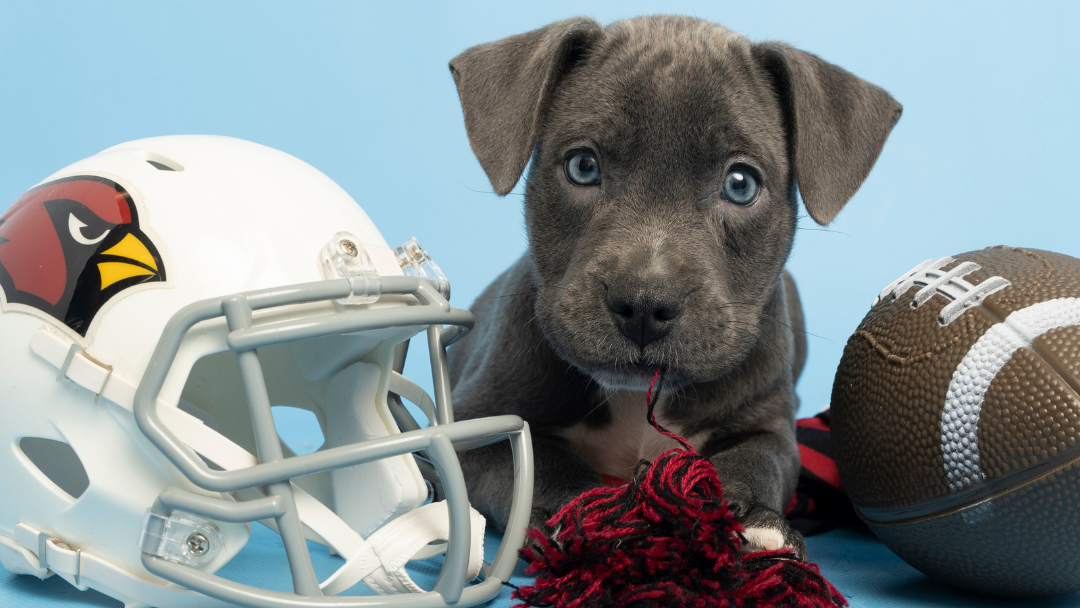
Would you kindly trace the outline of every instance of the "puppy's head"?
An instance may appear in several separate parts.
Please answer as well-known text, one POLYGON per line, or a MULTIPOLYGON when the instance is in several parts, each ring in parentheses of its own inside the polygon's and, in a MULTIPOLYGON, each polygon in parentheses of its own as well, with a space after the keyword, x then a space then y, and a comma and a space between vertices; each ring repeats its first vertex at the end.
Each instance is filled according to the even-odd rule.
POLYGON ((684 17, 656 16, 617 22, 605 28, 590 19, 572 19, 465 51, 449 64, 460 94, 470 143, 497 193, 509 193, 532 158, 524 202, 530 253, 537 275, 537 315, 543 332, 559 355, 609 388, 641 389, 658 364, 678 383, 711 381, 743 361, 757 339, 763 309, 777 288, 778 278, 791 248, 797 218, 796 183, 810 215, 822 225, 831 221, 865 179, 901 109, 886 92, 812 55, 778 43, 755 44, 713 23, 684 17))

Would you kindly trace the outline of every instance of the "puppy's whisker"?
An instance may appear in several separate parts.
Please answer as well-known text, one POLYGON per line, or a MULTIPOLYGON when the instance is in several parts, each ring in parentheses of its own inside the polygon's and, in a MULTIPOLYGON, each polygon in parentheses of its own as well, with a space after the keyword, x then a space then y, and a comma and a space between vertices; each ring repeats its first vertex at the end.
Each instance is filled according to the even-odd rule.
POLYGON ((826 337, 806 331, 805 329, 800 330, 786 323, 768 315, 762 314, 762 317, 779 324, 795 332, 801 333, 804 335, 824 340, 833 344, 837 344, 835 341, 826 337))
POLYGON ((796 230, 803 231, 817 231, 837 234, 850 237, 851 235, 847 233, 840 231, 824 227, 816 228, 796 227, 796 230))
POLYGON ((511 294, 499 295, 495 296, 477 297, 476 300, 490 300, 506 298, 513 297, 517 297, 529 295, 533 292, 529 291, 525 292, 511 294))
MULTIPOLYGON (((492 190, 488 190, 476 189, 469 186, 463 182, 458 182, 467 189, 475 193, 492 194, 498 194, 492 190)), ((510 195, 524 196, 524 193, 515 192, 511 192, 507 194, 510 195)))
POLYGON ((612 395, 609 393, 603 400, 594 407, 587 412, 582 418, 587 418, 593 413, 599 409, 606 404, 610 400, 612 395))
MULTIPOLYGON (((774 322, 795 332, 801 333, 804 335, 814 337, 835 344, 835 341, 826 337, 807 331, 805 328, 799 329, 766 313, 759 313, 762 318, 774 322)), ((756 305, 740 302, 727 302, 718 306, 720 308, 740 306, 750 307, 756 305)))
POLYGON ((760 332, 760 331, 757 327, 753 327, 751 332, 757 340, 770 349, 782 360, 790 366, 791 366, 791 362, 776 346, 769 336, 760 332))

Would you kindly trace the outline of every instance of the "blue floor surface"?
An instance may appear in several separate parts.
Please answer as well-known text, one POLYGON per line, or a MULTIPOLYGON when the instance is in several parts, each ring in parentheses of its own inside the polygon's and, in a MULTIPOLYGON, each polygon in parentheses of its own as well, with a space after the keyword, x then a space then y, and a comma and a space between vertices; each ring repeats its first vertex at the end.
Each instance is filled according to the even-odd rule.
MULTIPOLYGON (((807 539, 810 558, 820 566, 823 573, 846 597, 853 608, 936 607, 990 608, 1080 608, 1080 594, 1024 602, 977 597, 932 580, 908 566, 894 555, 865 529, 852 527, 836 530, 807 539)), ((120 603, 94 591, 79 592, 57 576, 42 582, 32 577, 12 575, 0 569, 0 608, 70 608, 88 606, 119 608, 120 603)), ((285 591, 290 589, 289 575, 279 537, 260 525, 255 525, 251 540, 239 556, 221 572, 222 576, 247 584, 285 591)), ((413 577, 422 587, 431 588, 436 580, 440 561, 436 559, 409 567, 413 577)), ((341 562, 338 558, 329 556, 325 548, 311 544, 313 559, 320 578, 328 577, 341 562)), ((496 599, 485 605, 490 608, 511 606, 510 589, 505 589, 496 599)), ((485 548, 490 559, 500 539, 489 533, 485 548)), ((521 577, 520 569, 512 583, 527 584, 529 579, 521 577)), ((351 593, 361 594, 363 589, 353 589, 351 593)))

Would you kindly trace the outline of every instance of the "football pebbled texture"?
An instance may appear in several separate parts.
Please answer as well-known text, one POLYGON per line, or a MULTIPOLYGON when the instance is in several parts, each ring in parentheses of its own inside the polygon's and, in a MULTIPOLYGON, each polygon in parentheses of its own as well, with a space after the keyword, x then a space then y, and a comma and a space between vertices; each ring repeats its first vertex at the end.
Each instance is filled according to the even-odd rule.
POLYGON ((841 481, 857 512, 883 542, 915 568, 946 583, 989 594, 1023 597, 1054 595, 1080 591, 1080 369, 1080 259, 1045 251, 995 247, 922 263, 885 288, 845 347, 832 392, 832 437, 841 481))

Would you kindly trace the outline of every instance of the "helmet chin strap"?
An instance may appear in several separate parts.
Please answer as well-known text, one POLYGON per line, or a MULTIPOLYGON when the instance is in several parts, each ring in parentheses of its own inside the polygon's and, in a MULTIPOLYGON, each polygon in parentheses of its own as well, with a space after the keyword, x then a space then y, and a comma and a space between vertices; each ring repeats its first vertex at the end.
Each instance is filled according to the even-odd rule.
MULTIPOLYGON (((336 595, 362 580, 368 588, 383 594, 395 592, 425 592, 411 579, 405 569, 405 563, 415 559, 426 559, 443 551, 446 544, 431 545, 435 542, 449 540, 449 516, 445 502, 434 502, 416 509, 383 526, 365 541, 357 535, 349 541, 362 543, 361 548, 333 575, 320 585, 325 595, 336 595)), ((472 538, 467 581, 478 577, 482 564, 482 554, 485 520, 477 511, 470 509, 472 538)), ((301 519, 305 515, 301 506, 301 519)))

